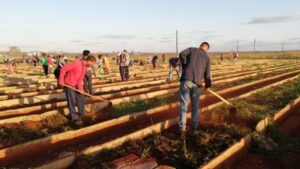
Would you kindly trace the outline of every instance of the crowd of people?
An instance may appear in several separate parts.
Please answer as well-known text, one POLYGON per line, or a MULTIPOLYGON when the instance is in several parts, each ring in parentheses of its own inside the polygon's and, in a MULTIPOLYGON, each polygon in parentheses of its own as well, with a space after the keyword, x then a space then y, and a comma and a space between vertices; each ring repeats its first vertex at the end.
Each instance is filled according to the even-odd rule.
MULTIPOLYGON (((71 120, 75 121, 85 114, 85 93, 92 95, 94 94, 92 80, 98 70, 100 75, 108 75, 111 73, 110 60, 106 54, 100 54, 96 57, 88 50, 84 50, 79 58, 77 56, 75 61, 70 61, 67 57, 60 55, 54 57, 46 53, 36 54, 32 56, 30 61, 24 55, 21 62, 30 64, 34 67, 41 65, 45 76, 48 77, 50 73, 54 73, 57 80, 58 87, 63 87, 66 98, 71 120), (78 111, 76 111, 76 105, 78 111)), ((178 113, 179 121, 178 125, 180 132, 185 132, 187 126, 186 118, 189 102, 191 102, 192 108, 192 112, 191 129, 198 129, 199 120, 199 98, 201 94, 202 82, 203 78, 205 82, 204 88, 206 89, 210 88, 212 82, 210 64, 210 59, 207 54, 210 47, 209 43, 204 42, 197 48, 192 47, 184 50, 176 57, 172 57, 168 59, 169 71, 167 77, 167 81, 172 84, 173 80, 173 72, 176 71, 176 76, 180 82, 179 93, 180 108, 178 113)), ((120 79, 122 81, 127 81, 130 77, 130 68, 135 64, 142 66, 146 64, 152 64, 153 69, 156 70, 159 62, 159 55, 149 56, 143 60, 131 60, 130 55, 127 50, 123 50, 113 59, 119 67, 120 79)), ((11 60, 5 60, 9 73, 14 73, 14 66, 15 62, 12 58, 11 60)), ((166 63, 167 58, 164 53, 161 57, 162 63, 166 63)), ((231 53, 234 61, 238 58, 238 53, 231 53)), ((219 59, 223 60, 224 58, 223 54, 221 54, 219 59)))

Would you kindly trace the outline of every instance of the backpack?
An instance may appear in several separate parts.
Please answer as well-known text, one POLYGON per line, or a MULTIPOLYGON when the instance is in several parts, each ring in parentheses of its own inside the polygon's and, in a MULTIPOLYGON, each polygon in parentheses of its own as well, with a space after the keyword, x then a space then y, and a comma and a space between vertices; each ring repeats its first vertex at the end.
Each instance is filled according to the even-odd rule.
POLYGON ((57 67, 54 71, 55 78, 58 79, 59 79, 60 71, 62 67, 62 65, 61 67, 58 60, 57 65, 57 67))
POLYGON ((127 60, 126 55, 127 54, 122 54, 118 57, 120 57, 120 63, 126 63, 127 60))
POLYGON ((54 71, 55 78, 58 79, 59 79, 60 72, 61 68, 59 65, 54 71))

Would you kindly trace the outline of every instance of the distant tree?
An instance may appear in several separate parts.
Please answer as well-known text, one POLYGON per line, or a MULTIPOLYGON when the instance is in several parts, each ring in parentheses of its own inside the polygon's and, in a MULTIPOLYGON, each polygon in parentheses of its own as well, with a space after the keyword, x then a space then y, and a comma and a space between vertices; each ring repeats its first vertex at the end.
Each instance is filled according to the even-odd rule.
POLYGON ((21 50, 16 46, 11 46, 10 48, 9 46, 8 56, 10 57, 21 58, 23 54, 21 50))

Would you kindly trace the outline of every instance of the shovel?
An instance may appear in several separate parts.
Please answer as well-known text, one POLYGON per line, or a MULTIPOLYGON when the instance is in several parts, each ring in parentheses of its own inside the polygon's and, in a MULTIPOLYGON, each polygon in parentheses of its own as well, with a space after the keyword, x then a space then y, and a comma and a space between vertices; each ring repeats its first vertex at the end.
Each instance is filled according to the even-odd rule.
POLYGON ((230 113, 231 114, 235 115, 237 112, 236 106, 235 108, 230 102, 229 102, 221 96, 215 92, 210 89, 207 89, 207 91, 208 91, 215 96, 225 103, 229 106, 230 106, 230 111, 229 109, 230 113))

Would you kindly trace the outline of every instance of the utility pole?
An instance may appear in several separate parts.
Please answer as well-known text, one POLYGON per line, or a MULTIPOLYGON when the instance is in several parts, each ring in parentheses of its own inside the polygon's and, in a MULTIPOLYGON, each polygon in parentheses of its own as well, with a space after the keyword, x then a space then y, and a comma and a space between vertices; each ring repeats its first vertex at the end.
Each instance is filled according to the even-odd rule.
POLYGON ((256 39, 254 39, 254 42, 253 51, 256 52, 256 39))
POLYGON ((176 29, 176 56, 178 56, 178 31, 176 29))
POLYGON ((238 54, 239 50, 239 39, 237 42, 237 47, 236 51, 238 54))
POLYGON ((281 50, 283 53, 284 49, 284 42, 282 41, 281 50))

